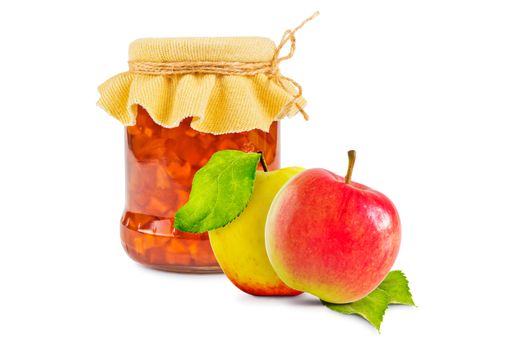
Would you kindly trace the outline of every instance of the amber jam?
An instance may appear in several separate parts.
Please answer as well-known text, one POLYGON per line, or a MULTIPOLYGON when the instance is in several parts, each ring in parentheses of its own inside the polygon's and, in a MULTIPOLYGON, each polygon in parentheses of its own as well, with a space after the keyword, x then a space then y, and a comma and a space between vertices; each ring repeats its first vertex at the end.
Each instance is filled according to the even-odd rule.
POLYGON ((165 128, 155 123, 144 109, 139 109, 135 126, 126 127, 126 206, 121 222, 121 238, 123 246, 132 259, 147 266, 170 271, 201 273, 220 271, 210 246, 207 233, 197 234, 181 232, 173 228, 175 213, 188 199, 193 177, 196 171, 202 167, 216 151, 229 149, 240 150, 248 152, 262 151, 269 169, 279 168, 279 126, 277 121, 272 124, 269 133, 258 130, 220 135, 216 135, 198 132, 190 127, 191 118, 185 118, 178 127, 165 128))

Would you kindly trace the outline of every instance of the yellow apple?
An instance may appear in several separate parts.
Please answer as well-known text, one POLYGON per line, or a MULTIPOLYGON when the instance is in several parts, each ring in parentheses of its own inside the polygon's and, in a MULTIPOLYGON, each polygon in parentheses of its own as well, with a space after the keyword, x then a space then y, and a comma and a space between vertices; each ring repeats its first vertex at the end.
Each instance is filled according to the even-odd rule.
POLYGON ((252 196, 246 208, 240 216, 224 227, 208 232, 212 248, 217 260, 225 274, 238 288, 247 293, 259 296, 291 296, 300 294, 301 292, 290 288, 283 283, 276 274, 271 265, 266 252, 265 243, 265 225, 268 212, 274 197, 285 183, 304 169, 299 167, 290 167, 268 172, 257 171, 252 196))

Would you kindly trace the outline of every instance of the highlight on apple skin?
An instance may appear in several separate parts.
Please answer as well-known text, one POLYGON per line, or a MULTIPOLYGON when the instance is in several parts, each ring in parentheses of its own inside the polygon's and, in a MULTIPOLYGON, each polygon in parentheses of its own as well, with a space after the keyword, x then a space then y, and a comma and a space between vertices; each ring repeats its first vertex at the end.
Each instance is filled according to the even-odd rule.
POLYGON ((289 287, 281 281, 273 269, 267 256, 265 245, 265 226, 268 211, 275 195, 286 182, 305 169, 297 167, 291 167, 267 172, 257 171, 252 196, 245 210, 234 221, 223 227, 209 232, 210 243, 216 258, 223 271, 233 284, 246 293, 257 296, 294 296, 303 293, 289 287))
POLYGON ((346 179, 323 169, 309 169, 301 173, 288 182, 277 194, 269 211, 266 226, 266 247, 269 259, 277 275, 291 288, 312 294, 327 302, 343 304, 355 301, 364 297, 376 288, 388 274, 400 249, 401 228, 399 216, 393 203, 384 195, 365 186, 350 180, 354 159, 353 155, 346 179))

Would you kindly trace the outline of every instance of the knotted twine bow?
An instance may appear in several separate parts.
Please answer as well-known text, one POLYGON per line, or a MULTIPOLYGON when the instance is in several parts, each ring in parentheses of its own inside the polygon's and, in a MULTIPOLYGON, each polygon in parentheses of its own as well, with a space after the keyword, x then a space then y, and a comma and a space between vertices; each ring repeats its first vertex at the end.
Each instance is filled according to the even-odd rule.
POLYGON ((133 73, 138 73, 152 75, 164 75, 193 74, 197 73, 206 74, 253 76, 260 74, 265 74, 282 88, 290 93, 293 97, 284 110, 288 110, 289 106, 295 105, 306 120, 310 119, 308 115, 296 101, 302 96, 302 86, 294 80, 281 74, 279 68, 279 64, 283 61, 290 59, 294 54, 296 47, 296 42, 295 33, 307 23, 320 14, 317 11, 292 30, 286 30, 283 35, 279 44, 276 48, 273 56, 270 61, 262 62, 245 62, 223 61, 192 61, 158 62, 128 61, 129 71, 133 73), (282 49, 289 41, 290 47, 288 54, 280 56, 282 49), (295 91, 290 91, 289 86, 284 83, 287 82, 293 86, 295 91))

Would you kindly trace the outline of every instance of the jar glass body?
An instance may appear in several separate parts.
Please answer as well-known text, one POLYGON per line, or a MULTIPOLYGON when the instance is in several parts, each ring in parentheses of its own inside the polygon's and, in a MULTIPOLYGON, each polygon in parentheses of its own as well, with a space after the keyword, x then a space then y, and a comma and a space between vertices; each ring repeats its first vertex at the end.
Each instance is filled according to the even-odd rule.
POLYGON ((276 169, 280 166, 279 145, 279 122, 273 122, 268 133, 259 130, 219 135, 198 132, 190 127, 191 118, 184 119, 177 128, 165 128, 155 123, 144 109, 139 108, 136 124, 125 128, 126 196, 125 208, 121 221, 121 241, 127 253, 133 260, 150 267, 171 271, 201 273, 221 271, 210 247, 207 233, 199 234, 181 232, 173 228, 175 212, 188 200, 193 177, 196 171, 202 167, 216 151, 231 149, 251 152, 262 151, 270 170, 276 169))

